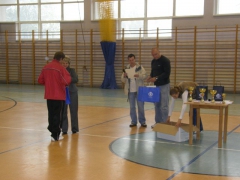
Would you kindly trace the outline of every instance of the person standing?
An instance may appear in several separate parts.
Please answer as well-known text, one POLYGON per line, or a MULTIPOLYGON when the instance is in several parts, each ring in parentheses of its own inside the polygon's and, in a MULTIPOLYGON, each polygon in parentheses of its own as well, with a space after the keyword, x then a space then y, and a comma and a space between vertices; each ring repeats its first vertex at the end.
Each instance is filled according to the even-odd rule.
MULTIPOLYGON (((182 102, 182 107, 180 115, 178 120, 176 124, 177 127, 180 127, 182 119, 187 107, 187 104, 184 103, 188 102, 188 87, 194 87, 194 90, 192 96, 194 99, 196 96, 196 88, 198 85, 197 83, 188 81, 184 81, 177 84, 177 85, 172 88, 171 87, 170 93, 171 97, 172 97, 170 105, 169 110, 167 121, 169 124, 172 112, 174 108, 175 100, 178 98, 182 98, 183 104, 182 102)), ((197 112, 195 107, 193 110, 193 125, 196 126, 197 122, 197 112)), ((203 131, 203 127, 202 122, 200 117, 200 131, 203 131)))
MULTIPOLYGON (((70 102, 69 106, 71 119, 71 129, 73 134, 79 132, 78 121, 78 90, 76 84, 78 81, 78 76, 76 73, 74 68, 70 68, 70 58, 66 56, 63 60, 62 63, 62 64, 67 70, 70 73, 71 77, 71 82, 69 86, 70 102)), ((65 106, 63 116, 62 129, 63 135, 66 134, 67 134, 68 128, 68 115, 67 117, 68 111, 68 106, 65 102, 65 106)))
MULTIPOLYGON (((155 123, 160 123, 165 122, 168 116, 169 102, 170 79, 171 68, 170 61, 168 58, 161 54, 158 48, 152 48, 151 53, 153 57, 153 59, 151 63, 151 72, 149 78, 148 76, 147 82, 152 82, 158 87, 160 87, 160 101, 155 103, 154 102, 155 108, 155 123)), ((153 124, 152 129, 154 126, 153 124)))
POLYGON ((60 51, 55 53, 53 60, 51 62, 44 66, 38 78, 38 83, 44 85, 45 87, 45 94, 43 98, 47 100, 48 118, 48 129, 51 133, 51 140, 54 141, 58 141, 64 139, 62 138, 64 137, 60 136, 61 130, 61 126, 62 118, 66 96, 66 92, 65 87, 69 85, 71 81, 71 77, 68 71, 62 66, 60 62, 65 56, 63 52, 60 51))
POLYGON ((138 101, 137 98, 138 87, 144 85, 144 80, 146 77, 146 72, 144 68, 142 66, 135 62, 135 55, 133 54, 129 54, 128 57, 129 64, 127 65, 126 69, 122 70, 124 71, 121 76, 121 81, 125 84, 124 91, 127 96, 128 94, 128 98, 130 106, 130 112, 131 122, 130 127, 134 127, 138 125, 137 124, 138 120, 141 125, 141 127, 147 127, 144 109, 144 102, 138 101), (138 111, 138 117, 137 119, 136 107, 136 103, 137 101, 138 111))

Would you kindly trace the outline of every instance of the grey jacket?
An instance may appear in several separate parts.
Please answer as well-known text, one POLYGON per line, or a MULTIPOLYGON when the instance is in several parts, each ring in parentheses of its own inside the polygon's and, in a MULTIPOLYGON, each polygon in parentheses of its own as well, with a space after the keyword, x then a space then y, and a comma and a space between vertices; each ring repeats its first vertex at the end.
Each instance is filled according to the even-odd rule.
MULTIPOLYGON (((142 67, 144 66, 142 66, 137 63, 136 64, 136 74, 140 75, 138 76, 140 77, 136 78, 136 90, 137 88, 137 91, 139 86, 143 86, 144 85, 144 81, 147 77, 147 75, 145 69, 142 67)), ((122 73, 121 80, 124 84, 125 82, 124 90, 124 92, 127 96, 129 89, 129 83, 128 78, 124 78, 124 73, 122 73)), ((129 63, 126 68, 130 68, 130 67, 129 63)))
POLYGON ((78 91, 76 84, 78 81, 78 75, 76 73, 74 68, 66 67, 68 68, 66 68, 69 73, 70 73, 72 81, 71 79, 71 82, 69 86, 69 90, 70 92, 74 92, 78 91))

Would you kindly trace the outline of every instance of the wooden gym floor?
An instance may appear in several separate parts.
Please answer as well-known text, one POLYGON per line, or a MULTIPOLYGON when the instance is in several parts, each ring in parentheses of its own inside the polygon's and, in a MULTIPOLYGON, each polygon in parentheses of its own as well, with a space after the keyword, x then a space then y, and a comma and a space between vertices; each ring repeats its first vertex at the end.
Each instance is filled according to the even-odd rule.
MULTIPOLYGON (((58 142, 51 142, 50 138, 50 134, 47 129, 47 113, 46 102, 43 98, 44 91, 43 86, 21 85, 11 85, 0 84, 0 176, 2 180, 136 180, 163 180, 167 179, 180 180, 190 180, 194 179, 203 180, 235 180, 240 179, 240 117, 240 97, 236 94, 227 94, 227 98, 235 103, 229 106, 228 142, 221 149, 217 148, 218 111, 201 110, 201 115, 204 126, 200 141, 194 140, 194 146, 189 146, 187 142, 177 143, 166 141, 156 138, 156 134, 152 131, 151 126, 154 122, 154 113, 153 104, 149 103, 145 103, 145 110, 148 128, 139 127, 129 128, 130 121, 129 112, 129 105, 122 89, 112 90, 93 88, 85 88, 79 87, 79 121, 80 133, 72 135, 70 130, 63 140, 58 142)), ((173 115, 172 120, 176 121, 178 117, 181 106, 181 101, 179 100, 176 105, 173 115)), ((185 113, 184 122, 188 122, 188 113, 185 113)))

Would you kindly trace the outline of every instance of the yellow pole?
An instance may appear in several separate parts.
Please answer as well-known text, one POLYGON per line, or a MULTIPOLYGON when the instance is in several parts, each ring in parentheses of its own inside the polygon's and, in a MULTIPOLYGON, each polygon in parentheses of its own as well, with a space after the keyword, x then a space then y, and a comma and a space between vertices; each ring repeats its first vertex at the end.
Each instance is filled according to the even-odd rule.
POLYGON ((9 54, 8 43, 8 31, 5 31, 5 38, 6 52, 6 82, 8 85, 9 81, 9 59, 8 52, 9 54))
MULTIPOLYGON (((48 33, 48 29, 46 32, 46 53, 48 54, 46 54, 49 59, 49 46, 48 33)), ((46 63, 48 63, 50 59, 46 61, 48 62, 46 63)))
POLYGON ((90 72, 90 78, 91 76, 90 86, 93 87, 93 31, 91 28, 90 35, 90 67, 91 65, 90 72))
POLYGON ((75 67, 76 73, 77 75, 78 73, 78 67, 77 69, 78 65, 78 52, 77 54, 78 50, 78 41, 77 43, 78 36, 77 32, 78 33, 77 29, 76 28, 75 33, 75 65, 76 69, 75 67))
POLYGON ((62 52, 63 50, 63 30, 61 30, 60 33, 60 48, 62 52))
POLYGON ((235 70, 234 75, 234 93, 236 93, 236 88, 237 74, 237 67, 238 53, 238 25, 236 25, 236 31, 235 46, 235 68, 234 72, 235 70))
POLYGON ((22 57, 21 42, 21 32, 20 30, 18 34, 19 44, 19 83, 22 84, 22 57))
POLYGON ((216 71, 215 73, 216 69, 216 54, 217 40, 217 26, 215 26, 215 30, 214 45, 214 53, 213 68, 213 86, 215 83, 216 79, 215 75, 216 77, 216 71))
POLYGON ((141 64, 141 56, 142 46, 141 33, 141 29, 140 27, 139 34, 139 64, 141 64))
POLYGON ((194 30, 194 59, 193 74, 193 80, 195 83, 196 77, 196 50, 197 36, 197 28, 195 25, 194 30))
POLYGON ((175 61, 174 66, 175 64, 174 77, 174 84, 176 84, 176 78, 177 70, 176 72, 177 66, 177 47, 178 39, 177 41, 178 34, 178 30, 176 26, 175 31, 175 61))
MULTIPOLYGON (((124 27, 122 30, 122 69, 126 68, 125 67, 124 58, 125 60, 124 54, 125 54, 124 50, 125 52, 125 47, 124 36, 125 32, 124 31, 124 27)), ((124 83, 122 83, 122 88, 124 88, 124 83)))
POLYGON ((33 67, 32 71, 33 79, 33 85, 35 85, 35 43, 34 30, 32 30, 32 59, 33 67))

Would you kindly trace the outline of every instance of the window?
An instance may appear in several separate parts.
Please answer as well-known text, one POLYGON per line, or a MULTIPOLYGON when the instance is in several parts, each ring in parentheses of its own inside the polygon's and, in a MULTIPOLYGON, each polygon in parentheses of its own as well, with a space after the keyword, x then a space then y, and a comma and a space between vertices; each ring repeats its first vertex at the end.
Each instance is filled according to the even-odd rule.
POLYGON ((83 3, 67 3, 69 4, 64 4, 64 20, 80 20, 84 19, 84 10, 83 3))
MULTIPOLYGON (((38 25, 37 23, 33 24, 35 23, 29 24, 31 23, 27 23, 25 24, 21 24, 21 38, 24 39, 32 39, 32 33, 33 29, 35 31, 33 32, 38 32, 39 28, 38 30, 38 25)), ((38 38, 38 34, 36 33, 35 36, 35 38, 38 38)))
POLYGON ((172 20, 173 19, 163 19, 161 20, 149 20, 148 23, 148 37, 156 37, 157 31, 158 28, 159 30, 159 37, 166 38, 171 37, 172 20))
POLYGON ((20 13, 20 21, 38 21, 38 6, 36 5, 21 5, 19 9, 20 13))
POLYGON ((157 0, 148 0, 147 3, 147 17, 161 17, 172 16, 173 14, 173 0, 158 0, 158 2, 155 1, 157 0))
POLYGON ((178 16, 190 16, 203 15, 204 13, 204 0, 176 0, 176 4, 175 15, 178 16))
POLYGON ((35 32, 35 39, 46 38, 46 31, 48 31, 48 38, 55 38, 60 39, 60 21, 77 21, 84 20, 84 0, 17 0, 0 0, 0 22, 16 22, 17 26, 17 29, 21 31, 21 40, 28 39, 32 39, 32 30, 36 31, 35 32))
POLYGON ((13 5, 9 6, 0 6, 0 21, 2 22, 6 21, 9 22, 13 22, 17 21, 17 7, 16 5, 13 5))
POLYGON ((0 4, 17 4, 17 0, 0 0, 0 4))
POLYGON ((44 21, 52 21, 56 20, 60 21, 61 19, 61 4, 43 4, 45 5, 41 5, 41 20, 44 21))
POLYGON ((139 32, 140 28, 143 29, 143 20, 137 20, 133 21, 121 21, 121 26, 123 30, 124 27, 125 37, 129 38, 127 37, 139 37, 139 32))
MULTIPOLYGON (((118 19, 117 24, 118 30, 122 30, 124 27, 125 36, 123 37, 130 38, 138 38, 140 29, 144 31, 148 30, 148 33, 143 33, 142 36, 144 38, 155 38, 156 36, 157 28, 159 28, 159 32, 158 36, 161 38, 172 38, 172 18, 179 16, 198 16, 204 14, 204 0, 112 0, 114 7, 114 18, 118 19)), ((92 10, 93 8, 92 19, 95 20, 99 20, 100 17, 99 12, 99 4, 96 0, 92 0, 92 10)), ((119 34, 117 38, 122 38, 119 34)))
POLYGON ((144 0, 121 0, 121 18, 136 18, 140 17, 143 18, 144 16, 144 0))
POLYGON ((240 12, 240 1, 238 0, 218 0, 214 1, 216 2, 215 6, 216 10, 215 8, 215 14, 219 15, 224 14, 239 14, 240 12))

